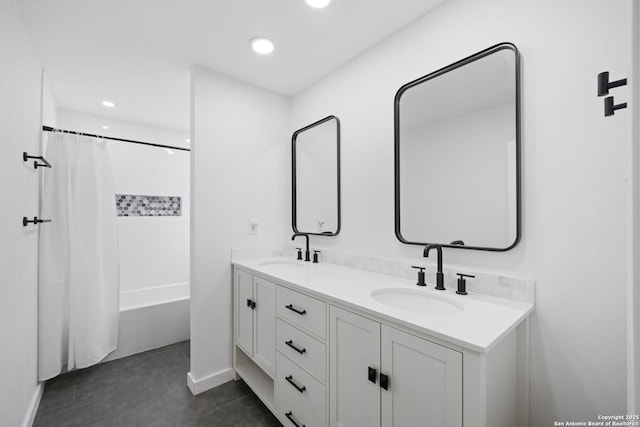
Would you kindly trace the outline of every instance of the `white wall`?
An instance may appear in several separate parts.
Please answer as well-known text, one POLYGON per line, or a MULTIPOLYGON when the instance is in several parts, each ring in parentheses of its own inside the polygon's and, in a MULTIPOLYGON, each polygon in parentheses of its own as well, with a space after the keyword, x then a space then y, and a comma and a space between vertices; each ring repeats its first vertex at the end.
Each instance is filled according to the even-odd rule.
MULTIPOLYGON (((625 400, 626 380, 625 297, 628 152, 631 109, 621 110, 613 117, 603 118, 603 99, 596 96, 596 74, 607 69, 617 79, 629 73, 629 22, 626 2, 565 0, 561 1, 451 0, 292 99, 294 129, 330 114, 340 117, 342 127, 343 231, 335 238, 312 238, 312 242, 345 251, 400 258, 420 258, 421 247, 402 245, 394 237, 393 180, 393 101, 396 90, 405 83, 497 43, 507 41, 515 43, 522 53, 523 209, 523 237, 520 245, 507 253, 497 253, 444 249, 444 265, 458 265, 481 271, 497 271, 536 279, 537 310, 532 319, 531 390, 532 426, 552 426, 554 421, 593 419, 599 414, 626 413, 625 400)), ((616 103, 628 100, 628 88, 615 89, 616 103)))
POLYGON ((281 244, 290 235, 289 162, 291 128, 289 99, 248 85, 218 73, 196 66, 192 72, 192 118, 191 187, 192 191, 191 222, 191 379, 198 389, 210 387, 231 378, 232 330, 232 306, 231 247, 281 244), (249 235, 248 219, 258 219, 258 234, 249 235))
MULTIPOLYGON (((189 282, 189 228, 190 206, 189 180, 190 158, 188 151, 175 150, 111 141, 109 145, 116 194, 126 194, 160 196, 182 196, 182 215, 155 217, 118 217, 118 225, 120 260, 120 289, 124 291, 156 286, 189 282)), ((61 109, 58 112, 58 126, 63 129, 167 145, 189 148, 189 133, 185 130, 173 130, 134 122, 118 120, 90 114, 61 109)))
MULTIPOLYGON (((41 388, 37 381, 37 261, 38 228, 33 226, 23 227, 21 223, 22 216, 38 216, 39 173, 32 167, 32 162, 22 163, 22 152, 26 151, 32 155, 40 155, 41 102, 42 92, 42 71, 38 58, 24 29, 21 18, 12 0, 1 0, 0 5, 0 130, 0 192, 2 199, 0 210, 0 344, 0 426, 16 426, 27 425, 37 404, 41 388)), ((44 112, 52 120, 49 107, 44 112)), ((46 105, 54 105, 49 99, 46 105)))
MULTIPOLYGON (((42 124, 53 127, 57 126, 57 117, 58 111, 56 101, 48 78, 45 71, 43 72, 42 85, 42 124)), ((42 132, 41 135, 42 140, 46 142, 46 133, 42 132)))

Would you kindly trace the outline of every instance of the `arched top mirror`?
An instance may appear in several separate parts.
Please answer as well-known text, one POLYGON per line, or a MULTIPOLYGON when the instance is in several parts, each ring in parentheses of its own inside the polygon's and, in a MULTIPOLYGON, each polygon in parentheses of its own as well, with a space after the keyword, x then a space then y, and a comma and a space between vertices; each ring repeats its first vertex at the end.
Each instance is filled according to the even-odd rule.
POLYGON ((422 245, 433 243, 456 248, 503 251, 513 248, 519 241, 521 232, 520 209, 520 125, 519 52, 513 44, 503 43, 491 47, 402 86, 396 94, 394 112, 395 144, 395 230, 397 238, 403 243, 422 245))

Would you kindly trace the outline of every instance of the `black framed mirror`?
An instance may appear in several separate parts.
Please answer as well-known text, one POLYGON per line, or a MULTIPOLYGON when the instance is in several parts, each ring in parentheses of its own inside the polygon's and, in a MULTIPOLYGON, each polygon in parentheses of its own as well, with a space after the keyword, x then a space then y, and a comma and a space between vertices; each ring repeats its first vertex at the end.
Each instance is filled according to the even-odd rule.
POLYGON ((506 251, 516 246, 521 237, 520 100, 519 52, 514 44, 500 43, 404 85, 396 92, 394 109, 395 169, 395 233, 400 242, 417 245, 438 244, 447 247, 495 251, 506 251))
POLYGON ((338 118, 331 115, 293 132, 292 142, 292 231, 316 235, 334 236, 339 233, 341 225, 340 180, 340 122, 338 118))

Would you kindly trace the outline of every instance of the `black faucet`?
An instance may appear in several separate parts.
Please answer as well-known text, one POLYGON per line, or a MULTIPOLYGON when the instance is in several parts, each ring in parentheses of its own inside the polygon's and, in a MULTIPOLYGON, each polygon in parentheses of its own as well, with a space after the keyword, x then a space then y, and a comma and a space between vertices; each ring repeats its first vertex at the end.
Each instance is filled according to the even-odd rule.
POLYGON ((299 236, 303 236, 306 238, 306 242, 305 261, 307 261, 307 262, 311 261, 310 255, 309 244, 309 235, 306 233, 294 233, 291 239, 292 240, 299 236))
POLYGON ((441 245, 435 244, 429 244, 425 246, 423 254, 424 257, 428 257, 430 250, 435 248, 437 251, 437 266, 436 281, 436 285, 435 290, 445 290, 444 283, 443 271, 442 262, 442 249, 441 245))

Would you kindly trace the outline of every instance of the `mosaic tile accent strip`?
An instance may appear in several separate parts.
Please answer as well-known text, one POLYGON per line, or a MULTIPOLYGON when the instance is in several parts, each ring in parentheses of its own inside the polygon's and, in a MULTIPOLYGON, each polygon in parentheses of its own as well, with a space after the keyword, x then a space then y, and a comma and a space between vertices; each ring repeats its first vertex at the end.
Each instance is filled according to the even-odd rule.
POLYGON ((181 196, 159 196, 137 195, 130 195, 116 194, 116 207, 118 216, 182 216, 181 203, 181 196))

